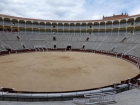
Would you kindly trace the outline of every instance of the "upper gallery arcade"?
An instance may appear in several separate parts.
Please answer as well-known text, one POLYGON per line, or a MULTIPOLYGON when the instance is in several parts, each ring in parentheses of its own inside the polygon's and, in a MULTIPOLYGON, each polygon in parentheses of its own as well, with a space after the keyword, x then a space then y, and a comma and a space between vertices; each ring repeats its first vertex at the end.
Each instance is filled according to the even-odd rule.
POLYGON ((105 34, 105 35, 109 33, 114 34, 124 33, 127 34, 137 34, 140 30, 140 15, 135 15, 129 16, 128 14, 124 14, 109 16, 107 17, 103 16, 103 18, 99 20, 77 20, 73 21, 67 20, 69 21, 63 20, 46 20, 34 19, 26 18, 11 16, 0 14, 0 31, 3 32, 15 32, 19 33, 42 34, 75 34, 94 35, 105 34))

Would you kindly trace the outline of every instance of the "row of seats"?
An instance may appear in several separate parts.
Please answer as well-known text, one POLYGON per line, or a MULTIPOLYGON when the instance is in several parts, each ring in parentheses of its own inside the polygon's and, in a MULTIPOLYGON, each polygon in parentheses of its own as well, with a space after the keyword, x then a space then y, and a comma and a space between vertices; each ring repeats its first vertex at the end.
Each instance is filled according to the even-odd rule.
POLYGON ((42 35, 36 34, 38 35, 29 34, 25 34, 9 33, 11 34, 5 33, 0 33, 0 51, 2 51, 6 50, 4 46, 9 46, 11 49, 16 50, 27 49, 31 49, 35 47, 36 46, 46 46, 46 48, 65 48, 69 45, 74 49, 87 49, 98 50, 102 50, 114 52, 127 54, 132 55, 139 57, 140 55, 140 35, 111 35, 113 36, 107 35, 97 35, 93 36, 79 35, 54 35, 42 35))

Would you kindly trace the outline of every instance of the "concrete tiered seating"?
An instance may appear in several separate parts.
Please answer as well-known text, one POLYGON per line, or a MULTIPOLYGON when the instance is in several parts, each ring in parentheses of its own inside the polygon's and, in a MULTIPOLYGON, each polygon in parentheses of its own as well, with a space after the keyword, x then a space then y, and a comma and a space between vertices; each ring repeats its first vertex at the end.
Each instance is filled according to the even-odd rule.
POLYGON ((117 47, 117 48, 114 49, 115 52, 124 53, 130 50, 135 46, 138 44, 126 43, 119 43, 117 47))
MULTIPOLYGON (((113 31, 112 34, 108 30, 107 35, 106 34, 105 36, 103 32, 99 33, 104 35, 85 35, 74 34, 74 33, 69 35, 61 34, 62 35, 48 34, 34 34, 8 33, 0 33, 0 40, 3 44, 7 45, 14 50, 27 49, 32 49, 36 46, 44 46, 48 48, 54 48, 54 45, 56 45, 56 48, 65 48, 69 45, 72 46, 73 49, 85 49, 97 50, 101 50, 110 51, 118 53, 130 54, 135 56, 139 56, 140 51, 140 47, 138 46, 137 46, 140 42, 140 35, 124 35, 125 31, 122 31, 123 35, 113 35, 113 31), (19 36, 19 39, 16 37, 19 36), (25 45, 25 48, 22 46, 25 45), (54 39, 55 36, 55 41, 54 39), (89 38, 88 40, 86 39, 89 38), (84 45, 84 48, 83 47, 84 45)), ((5 50, 1 45, 0 47, 0 51, 1 51, 5 50)))
POLYGON ((18 41, 4 41, 5 44, 10 46, 13 50, 17 50, 22 49, 24 48, 22 47, 20 42, 18 41))
POLYGON ((26 40, 20 40, 21 45, 25 45, 26 49, 33 49, 34 48, 30 41, 26 40))
POLYGON ((113 42, 120 42, 127 36, 122 36, 118 35, 113 42))
POLYGON ((140 57, 140 45, 139 45, 133 49, 129 52, 126 54, 132 55, 138 57, 140 57))
POLYGON ((27 34, 20 34, 17 36, 20 36, 20 39, 23 40, 29 40, 27 36, 27 34))
POLYGON ((97 50, 98 46, 102 43, 100 42, 92 42, 92 48, 93 50, 97 50))
POLYGON ((109 45, 105 48, 105 51, 114 51, 112 50, 116 48, 116 43, 110 42, 109 41, 109 45))
POLYGON ((116 38, 118 36, 114 35, 112 36, 107 36, 107 38, 103 41, 106 42, 113 42, 116 38))
POLYGON ((106 50, 106 49, 110 44, 111 43, 103 42, 98 48, 98 50, 106 50))
POLYGON ((129 36, 125 42, 132 43, 140 43, 140 35, 133 35, 129 36))
POLYGON ((90 36, 89 42, 90 41, 96 41, 99 36, 90 36))
POLYGON ((47 44, 45 40, 30 40, 31 45, 34 46, 46 46, 47 44))
POLYGON ((27 34, 27 36, 29 40, 33 39, 37 39, 37 35, 33 34, 27 34))
POLYGON ((0 44, 0 51, 5 51, 6 49, 2 47, 2 44, 0 44))
POLYGON ((8 40, 8 38, 6 34, 1 32, 0 33, 0 40, 8 40))
POLYGON ((79 41, 79 39, 80 35, 77 35, 72 37, 72 41, 79 41))
POLYGON ((77 45, 79 43, 75 41, 75 42, 72 43, 72 48, 75 49, 79 49, 77 45))
POLYGON ((17 37, 17 35, 12 33, 7 33, 3 34, 6 35, 9 41, 10 40, 18 40, 17 37))
POLYGON ((52 41, 53 39, 53 35, 46 35, 46 40, 48 41, 52 41))
POLYGON ((86 42, 85 45, 85 49, 93 49, 92 46, 93 46, 93 42, 86 42))
POLYGON ((37 39, 42 39, 46 40, 46 35, 44 34, 38 34, 37 37, 37 39))

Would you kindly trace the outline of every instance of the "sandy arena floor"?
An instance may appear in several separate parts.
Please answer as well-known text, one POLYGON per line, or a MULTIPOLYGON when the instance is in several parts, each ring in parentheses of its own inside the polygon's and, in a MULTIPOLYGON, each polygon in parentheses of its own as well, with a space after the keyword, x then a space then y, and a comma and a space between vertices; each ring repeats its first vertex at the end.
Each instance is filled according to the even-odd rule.
POLYGON ((137 68, 137 67, 130 63, 125 61, 118 58, 90 53, 72 52, 38 52, 34 53, 30 53, 14 54, 0 57, 0 87, 4 87, 15 88, 15 90, 22 91, 46 91, 50 92, 57 91, 64 91, 77 90, 95 88, 104 86, 112 84, 115 82, 120 83, 121 80, 124 80, 128 78, 131 78, 139 74, 140 72, 137 68))

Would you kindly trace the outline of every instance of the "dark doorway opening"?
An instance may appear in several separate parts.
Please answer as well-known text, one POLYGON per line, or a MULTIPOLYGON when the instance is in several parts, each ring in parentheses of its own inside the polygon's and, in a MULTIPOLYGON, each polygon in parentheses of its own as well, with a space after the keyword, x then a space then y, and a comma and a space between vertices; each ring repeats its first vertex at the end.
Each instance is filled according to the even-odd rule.
POLYGON ((23 44, 24 45, 22 45, 25 50, 26 46, 23 44))
POLYGON ((56 45, 54 45, 54 48, 56 48, 56 45))
POLYGON ((85 45, 84 46, 83 44, 82 49, 85 49, 85 45))
POLYGON ((67 46, 67 50, 71 50, 71 46, 67 46))
POLYGON ((57 40, 56 39, 56 37, 53 37, 53 41, 57 40))
POLYGON ((134 25, 134 21, 133 22, 132 20, 131 25, 134 25))
POLYGON ((16 36, 19 41, 20 39, 20 37, 18 36, 16 36))
POLYGON ((11 53, 12 51, 12 49, 8 48, 6 48, 7 51, 11 53))
POLYGON ((89 37, 87 37, 86 41, 89 41, 89 37))
POLYGON ((15 23, 13 23, 13 26, 15 26, 15 23))
POLYGON ((88 33, 91 35, 91 32, 88 33))
POLYGON ((131 30, 130 32, 132 35, 133 31, 133 30, 131 30))

